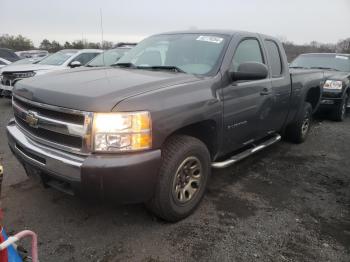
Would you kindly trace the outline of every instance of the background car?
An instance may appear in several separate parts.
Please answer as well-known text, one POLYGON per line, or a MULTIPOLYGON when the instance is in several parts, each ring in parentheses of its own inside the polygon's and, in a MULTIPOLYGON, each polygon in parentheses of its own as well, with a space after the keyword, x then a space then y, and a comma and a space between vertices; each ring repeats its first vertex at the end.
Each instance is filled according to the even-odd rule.
POLYGON ((7 48, 0 48, 0 58, 6 59, 8 61, 13 62, 21 59, 15 54, 16 53, 12 50, 7 48))
POLYGON ((330 112, 334 121, 344 121, 346 113, 346 108, 350 106, 349 102, 350 92, 350 54, 328 53, 310 53, 308 54, 303 54, 299 56, 290 64, 290 68, 305 69, 319 69, 324 71, 324 80, 321 104, 320 109, 325 110, 330 112))
POLYGON ((36 63, 32 64, 20 64, 2 68, 0 71, 0 92, 4 95, 11 95, 13 87, 16 82, 24 78, 27 78, 43 74, 54 71, 77 67, 87 64, 90 61, 104 51, 97 49, 83 49, 79 50, 73 49, 65 49, 48 56, 36 63))
POLYGON ((49 52, 45 50, 29 50, 25 51, 19 51, 15 53, 22 59, 29 58, 33 58, 44 57, 50 54, 49 53, 49 52))

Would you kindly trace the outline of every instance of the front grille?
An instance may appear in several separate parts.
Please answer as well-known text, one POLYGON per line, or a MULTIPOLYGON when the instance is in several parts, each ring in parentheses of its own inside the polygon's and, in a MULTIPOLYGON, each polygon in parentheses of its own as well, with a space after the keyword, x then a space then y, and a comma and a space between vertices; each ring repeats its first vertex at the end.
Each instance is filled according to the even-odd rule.
POLYGON ((2 72, 2 76, 1 83, 3 85, 9 86, 13 86, 16 82, 24 78, 32 77, 34 73, 33 71, 27 71, 23 72, 2 72))
POLYGON ((12 100, 15 119, 18 126, 23 130, 26 135, 37 142, 45 144, 49 146, 79 154, 87 154, 90 150, 90 138, 92 118, 92 113, 85 112, 58 107, 34 102, 14 95, 12 100))
POLYGON ((57 135, 57 133, 46 129, 40 128, 34 128, 28 125, 25 121, 20 118, 16 116, 15 117, 16 121, 19 126, 32 134, 37 137, 40 138, 60 144, 66 146, 77 148, 81 148, 82 146, 82 137, 71 136, 63 134, 61 134, 57 135))
POLYGON ((76 114, 69 114, 58 111, 52 110, 38 105, 25 102, 16 97, 13 97, 13 101, 20 106, 28 110, 31 110, 43 115, 54 118, 55 119, 83 125, 84 123, 84 115, 76 114))

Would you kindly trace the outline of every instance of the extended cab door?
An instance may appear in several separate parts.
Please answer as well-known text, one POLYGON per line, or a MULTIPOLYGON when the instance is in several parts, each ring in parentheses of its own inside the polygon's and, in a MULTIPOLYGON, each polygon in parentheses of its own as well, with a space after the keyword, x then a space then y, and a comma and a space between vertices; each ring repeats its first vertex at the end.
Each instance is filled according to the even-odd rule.
MULTIPOLYGON (((271 80, 268 76, 266 79, 245 81, 229 81, 227 85, 223 87, 224 108, 223 147, 223 152, 228 153, 251 143, 260 138, 270 129, 269 124, 271 121, 271 110, 273 102, 273 97, 271 80)), ((262 42, 258 36, 240 37, 234 48, 235 50, 229 67, 229 71, 236 72, 240 63, 251 62, 259 62, 267 65, 266 58, 262 46, 262 42)))
POLYGON ((291 89, 291 81, 287 62, 287 58, 284 51, 283 47, 280 42, 270 38, 263 37, 262 38, 265 46, 267 58, 271 74, 271 80, 272 92, 274 96, 274 102, 271 111, 271 121, 269 124, 269 130, 279 132, 282 128, 284 124, 287 117, 290 103, 291 89))

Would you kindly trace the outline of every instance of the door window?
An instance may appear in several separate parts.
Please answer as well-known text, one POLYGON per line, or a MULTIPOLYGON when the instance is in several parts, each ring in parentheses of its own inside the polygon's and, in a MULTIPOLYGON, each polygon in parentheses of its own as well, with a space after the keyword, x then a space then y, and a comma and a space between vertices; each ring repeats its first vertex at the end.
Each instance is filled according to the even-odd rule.
POLYGON ((237 71, 240 64, 248 62, 255 62, 264 63, 263 57, 260 45, 257 39, 246 39, 241 42, 237 48, 232 61, 231 67, 231 71, 235 72, 237 71))

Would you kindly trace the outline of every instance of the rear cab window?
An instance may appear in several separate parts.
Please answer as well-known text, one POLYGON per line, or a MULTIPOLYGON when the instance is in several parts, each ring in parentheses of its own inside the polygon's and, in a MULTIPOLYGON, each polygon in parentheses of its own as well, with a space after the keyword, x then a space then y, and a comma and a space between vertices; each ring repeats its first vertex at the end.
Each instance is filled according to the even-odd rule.
POLYGON ((282 74, 282 70, 283 70, 282 66, 282 62, 279 48, 276 42, 272 40, 265 40, 265 46, 267 51, 267 55, 270 65, 272 77, 280 77, 282 74))

